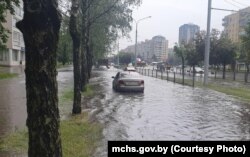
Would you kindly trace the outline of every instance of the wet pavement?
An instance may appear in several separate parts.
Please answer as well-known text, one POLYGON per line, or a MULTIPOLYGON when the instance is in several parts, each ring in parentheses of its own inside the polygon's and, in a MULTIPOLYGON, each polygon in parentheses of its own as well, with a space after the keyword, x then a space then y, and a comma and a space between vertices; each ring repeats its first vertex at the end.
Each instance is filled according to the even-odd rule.
POLYGON ((110 140, 250 140, 250 105, 239 101, 227 95, 207 89, 193 88, 150 77, 142 76, 145 81, 145 90, 143 94, 135 93, 133 94, 117 93, 112 90, 112 76, 116 75, 116 70, 98 71, 99 76, 92 79, 93 82, 98 82, 97 88, 100 94, 99 98, 93 101, 92 105, 95 105, 97 111, 99 110, 96 115, 98 121, 104 124, 103 139, 94 156, 99 157, 107 156, 107 141, 110 140))
MULTIPOLYGON (((172 83, 165 80, 157 79, 152 77, 142 76, 145 81, 145 89, 144 93, 117 93, 112 90, 112 76, 116 75, 117 69, 108 69, 93 70, 93 77, 89 82, 96 88, 97 94, 94 98, 84 102, 91 110, 92 116, 92 120, 96 120, 104 125, 103 135, 103 139, 99 144, 98 148, 94 155, 96 157, 102 157, 107 156, 107 141, 110 140, 250 140, 250 105, 239 101, 227 95, 207 89, 193 88, 172 83)), ((25 87, 24 74, 20 74, 18 78, 6 80, 0 80, 0 136, 15 130, 19 130, 25 127, 26 116, 25 93, 25 87)), ((58 73, 58 79, 59 95, 64 89, 73 87, 73 79, 72 67, 68 68, 60 69, 58 73)))
MULTIPOLYGON (((24 67, 1 67, 0 70, 2 72, 6 72, 15 73, 19 74, 17 78, 8 79, 0 80, 0 138, 11 132, 18 130, 22 130, 25 129, 26 119, 27 115, 26 106, 26 101, 25 80, 24 67)), ((63 90, 68 88, 72 88, 73 84, 73 68, 71 67, 65 67, 67 68, 62 68, 58 70, 58 75, 57 79, 58 81, 59 97, 63 90)), ((70 111, 69 109, 68 114, 70 111)))
POLYGON ((11 67, 13 68, 5 67, 1 67, 1 72, 7 72, 20 74, 16 78, 0 80, 0 137, 3 136, 9 132, 12 132, 19 129, 23 129, 25 125, 26 117, 26 101, 25 82, 24 80, 25 78, 23 70, 23 67, 11 67))

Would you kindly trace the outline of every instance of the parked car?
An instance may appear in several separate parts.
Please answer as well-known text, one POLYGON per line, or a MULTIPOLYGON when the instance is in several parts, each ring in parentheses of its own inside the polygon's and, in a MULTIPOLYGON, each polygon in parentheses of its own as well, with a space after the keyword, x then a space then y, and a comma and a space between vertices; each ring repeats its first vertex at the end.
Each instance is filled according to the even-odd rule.
POLYGON ((144 80, 141 78, 139 73, 130 71, 125 71, 123 72, 118 72, 115 77, 114 75, 112 78, 113 78, 112 86, 114 90, 121 92, 144 92, 144 80))
MULTIPOLYGON (((195 71, 194 72, 196 73, 203 74, 204 72, 204 70, 203 69, 199 67, 195 67, 195 71)), ((193 73, 193 68, 191 66, 190 71, 192 73, 193 73)))

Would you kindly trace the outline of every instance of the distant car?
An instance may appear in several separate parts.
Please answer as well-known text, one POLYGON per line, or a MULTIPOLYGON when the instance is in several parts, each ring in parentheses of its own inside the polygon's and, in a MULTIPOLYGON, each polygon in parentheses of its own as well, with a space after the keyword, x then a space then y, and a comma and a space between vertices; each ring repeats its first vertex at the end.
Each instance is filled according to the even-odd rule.
MULTIPOLYGON (((195 67, 195 69, 194 73, 196 73, 203 74, 204 72, 204 70, 203 69, 199 67, 195 67)), ((193 68, 191 66, 190 71, 192 74, 193 72, 193 68)))
POLYGON ((114 75, 112 78, 113 78, 112 86, 114 90, 121 92, 144 92, 144 81, 141 77, 139 73, 130 71, 125 71, 123 72, 118 72, 115 77, 114 75))
POLYGON ((124 71, 134 71, 135 73, 136 69, 132 66, 129 66, 125 68, 124 71))

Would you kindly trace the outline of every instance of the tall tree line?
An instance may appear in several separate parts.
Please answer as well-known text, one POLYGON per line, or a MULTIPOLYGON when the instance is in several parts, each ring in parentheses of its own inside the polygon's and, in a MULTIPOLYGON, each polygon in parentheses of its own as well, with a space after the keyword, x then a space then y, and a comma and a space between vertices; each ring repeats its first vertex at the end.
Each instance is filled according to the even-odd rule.
POLYGON ((108 53, 111 48, 113 44, 119 36, 119 31, 124 36, 128 34, 131 29, 132 15, 132 7, 140 4, 141 0, 122 0, 124 1, 116 0, 72 0, 72 4, 70 20, 70 29, 71 35, 73 42, 73 51, 74 73, 74 93, 73 114, 77 114, 81 113, 81 91, 84 91, 85 87, 89 80, 91 75, 91 71, 94 61, 99 58, 103 57, 108 53))

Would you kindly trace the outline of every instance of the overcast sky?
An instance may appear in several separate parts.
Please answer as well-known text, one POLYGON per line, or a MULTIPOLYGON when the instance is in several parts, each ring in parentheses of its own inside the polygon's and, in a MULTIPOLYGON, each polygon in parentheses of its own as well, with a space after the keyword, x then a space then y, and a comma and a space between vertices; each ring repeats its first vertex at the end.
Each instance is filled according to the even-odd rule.
MULTIPOLYGON (((136 20, 149 16, 152 16, 152 18, 141 21, 138 26, 138 42, 143 41, 146 39, 150 39, 156 35, 161 35, 165 37, 169 42, 169 47, 172 47, 178 40, 179 27, 184 24, 188 23, 192 23, 200 26, 201 30, 205 30, 207 21, 207 12, 208 0, 142 0, 142 3, 140 7, 134 9, 133 17, 136 20)), ((234 10, 238 10, 250 6, 250 0, 212 0, 212 8, 218 8, 234 10)), ((232 12, 219 11, 213 10, 212 12, 211 27, 216 29, 223 30, 222 21, 223 17, 232 13, 232 12)), ((130 34, 131 38, 130 40, 124 39, 120 39, 120 49, 126 48, 126 47, 135 43, 135 23, 133 23, 133 29, 130 34)))

